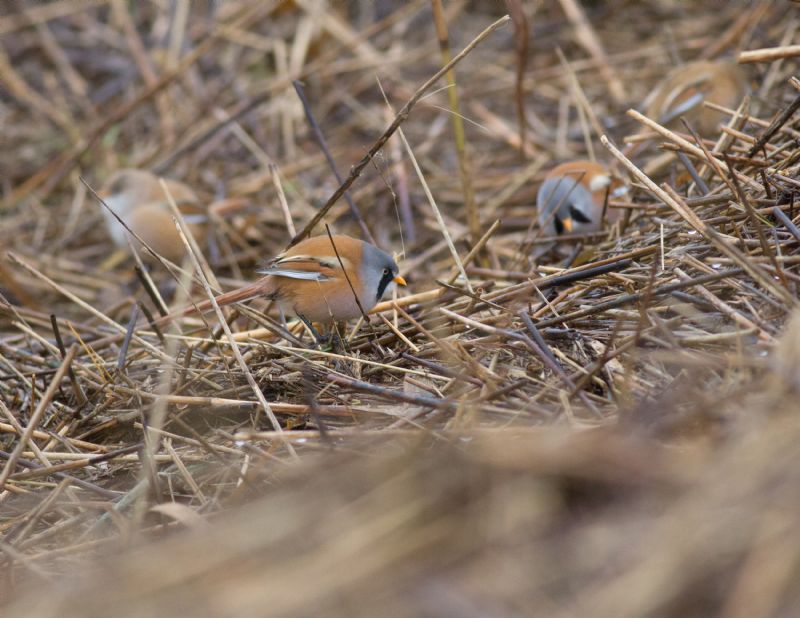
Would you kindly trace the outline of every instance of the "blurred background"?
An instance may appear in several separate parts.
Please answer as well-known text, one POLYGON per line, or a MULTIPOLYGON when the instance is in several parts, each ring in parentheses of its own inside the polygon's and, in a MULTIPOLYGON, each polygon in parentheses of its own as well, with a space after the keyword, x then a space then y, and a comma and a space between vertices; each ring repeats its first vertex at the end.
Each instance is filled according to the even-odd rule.
POLYGON ((797 14, 792 2, 573 0, 486 1, 164 0, 16 0, 0 5, 0 607, 4 616, 309 615, 473 616, 795 616, 800 610, 799 480, 797 402, 800 327, 795 310, 798 278, 796 78, 797 14), (227 314, 245 371, 215 319, 191 317, 167 326, 157 318, 205 298, 203 277, 215 291, 238 289, 328 205, 316 228, 368 239, 396 257, 409 288, 380 305, 381 316, 345 328, 343 350, 318 349, 299 323, 284 324, 263 298, 227 314), (556 163, 588 159, 600 162, 628 191, 605 199, 603 211, 623 213, 612 226, 558 237, 537 221, 537 190, 556 163), (699 60, 737 69, 730 100, 710 95, 724 77, 688 78, 703 98, 685 126, 654 102, 679 98, 671 78, 699 60), (149 205, 142 232, 162 257, 155 258, 121 228, 102 203, 124 210, 126 197, 149 205), (173 211, 158 178, 169 179, 167 189, 201 257, 202 279, 173 228, 173 211), (512 17, 477 42, 449 76, 417 89, 506 13, 512 17), (380 145, 343 198, 327 205, 342 180, 375 144, 380 145), (408 100, 414 109, 382 146, 378 140, 408 100), (766 48, 783 50, 754 63, 739 63, 741 53, 766 48), (614 157, 600 139, 602 134, 625 155, 614 157), (661 124, 648 126, 630 108, 661 124))

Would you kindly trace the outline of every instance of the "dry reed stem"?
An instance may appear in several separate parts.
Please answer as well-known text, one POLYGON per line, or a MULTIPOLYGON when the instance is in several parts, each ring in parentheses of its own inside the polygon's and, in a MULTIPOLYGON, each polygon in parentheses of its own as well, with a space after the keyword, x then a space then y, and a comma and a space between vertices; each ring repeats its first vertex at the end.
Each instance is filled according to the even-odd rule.
POLYGON ((77 353, 78 347, 73 345, 64 358, 45 392, 33 412, 29 421, 4 467, 0 475, 0 491, 5 490, 5 484, 13 472, 17 461, 37 427, 43 415, 59 388, 61 380, 65 377, 67 370, 77 353))
POLYGON ((739 54, 738 62, 743 64, 748 63, 771 62, 782 59, 800 56, 800 45, 787 45, 779 47, 744 51, 739 54))
MULTIPOLYGON (((185 245, 196 270, 199 274, 207 296, 209 300, 237 361, 260 405, 276 432, 281 433, 282 428, 273 411, 256 382, 243 357, 231 330, 217 302, 216 298, 194 249, 189 242, 180 223, 176 220, 175 225, 185 245)), ((297 459, 297 454, 290 443, 285 442, 285 446, 291 457, 297 459)))
MULTIPOLYGON (((460 110, 459 98, 455 75, 455 71, 452 67, 446 74, 448 86, 447 91, 457 157, 462 188, 464 196, 464 205, 467 215, 467 221, 472 237, 473 242, 477 242, 481 234, 481 224, 473 187, 471 158, 467 146, 463 120, 460 110)), ((434 24, 439 44, 443 65, 448 65, 452 61, 448 33, 448 28, 441 0, 431 0, 431 5, 433 10, 434 24)))
POLYGON ((474 38, 465 48, 414 92, 412 96, 395 116, 393 121, 368 151, 366 155, 353 167, 347 179, 339 187, 315 216, 298 235, 293 238, 291 244, 295 244, 309 235, 339 198, 360 175, 363 170, 391 136, 407 118, 414 107, 434 83, 454 67, 465 57, 481 42, 495 30, 509 21, 510 17, 504 16, 496 21, 474 38))

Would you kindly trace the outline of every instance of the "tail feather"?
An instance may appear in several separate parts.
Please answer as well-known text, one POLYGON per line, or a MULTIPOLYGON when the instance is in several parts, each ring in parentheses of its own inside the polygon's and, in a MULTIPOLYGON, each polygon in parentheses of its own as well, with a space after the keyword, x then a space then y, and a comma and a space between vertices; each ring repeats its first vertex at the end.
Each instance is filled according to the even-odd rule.
MULTIPOLYGON (((239 288, 215 297, 216 304, 221 307, 236 303, 243 302, 259 297, 272 295, 272 286, 270 285, 269 278, 265 277, 257 281, 239 288)), ((157 322, 167 322, 178 317, 188 316, 197 313, 204 313, 213 308, 210 299, 196 304, 179 313, 166 315, 157 322)))
MULTIPOLYGON (((258 281, 215 297, 215 301, 220 307, 229 305, 235 303, 244 302, 262 296, 266 295, 268 291, 266 278, 263 278, 258 281)), ((205 312, 212 308, 212 304, 210 299, 196 305, 196 311, 205 312)), ((192 308, 193 313, 195 308, 192 308)))

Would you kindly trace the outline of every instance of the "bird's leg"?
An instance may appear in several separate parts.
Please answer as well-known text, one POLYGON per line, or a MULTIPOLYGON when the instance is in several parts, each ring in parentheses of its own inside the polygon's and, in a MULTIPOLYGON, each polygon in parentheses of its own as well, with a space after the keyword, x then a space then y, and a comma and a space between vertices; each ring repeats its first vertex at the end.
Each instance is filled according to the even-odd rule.
POLYGON ((334 322, 331 326, 331 330, 329 338, 333 352, 345 352, 347 351, 344 339, 341 334, 344 330, 344 323, 338 322, 334 322))
POLYGON ((330 337, 325 337, 320 334, 313 325, 311 321, 303 315, 297 312, 297 317, 308 327, 314 337, 316 345, 321 348, 324 344, 328 343, 330 337))
POLYGON ((355 377, 353 368, 346 358, 349 352, 343 335, 346 328, 346 322, 331 322, 330 331, 328 336, 331 352, 338 355, 333 361, 334 367, 337 371, 343 374, 355 377))

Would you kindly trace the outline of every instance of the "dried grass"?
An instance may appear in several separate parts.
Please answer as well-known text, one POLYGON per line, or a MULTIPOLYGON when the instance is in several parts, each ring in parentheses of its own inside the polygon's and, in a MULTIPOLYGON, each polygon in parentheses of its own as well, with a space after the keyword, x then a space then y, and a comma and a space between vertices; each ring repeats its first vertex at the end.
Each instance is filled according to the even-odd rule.
MULTIPOLYGON (((5 616, 141 616, 188 612, 199 616, 280 615, 797 615, 800 555, 797 398, 799 386, 798 166, 796 16, 782 3, 571 2, 522 4, 530 36, 524 81, 518 81, 514 32, 509 23, 488 35, 454 68, 481 234, 469 226, 445 80, 419 88, 443 66, 429 3, 171 2, 138 3, 57 1, 47 4, 19 2, 0 13, 0 167, 3 171, 0 237, 0 602, 5 616), (365 225, 382 247, 403 252, 401 268, 411 283, 409 295, 380 304, 381 318, 350 325, 340 353, 317 350, 296 323, 286 332, 261 301, 231 312, 227 337, 213 315, 157 326, 161 296, 174 308, 186 293, 201 302, 212 287, 232 288, 249 281, 260 259, 279 253, 330 202, 324 221, 337 232, 358 235, 365 225), (114 259, 92 192, 113 169, 138 166, 186 181, 213 204, 214 227, 201 277, 188 260, 179 270, 151 262, 150 277, 136 276, 130 255, 114 259), (754 92, 713 142, 662 127, 619 103, 641 101, 675 60, 746 52, 754 92), (608 205, 629 213, 613 230, 553 244, 532 223, 535 187, 553 161, 587 155, 587 138, 595 155, 633 174, 632 193, 608 205), (330 196, 345 193, 324 162, 322 140, 335 167, 343 171, 374 149, 349 189, 356 210, 330 196), (292 85, 299 78, 322 139, 315 137, 292 85), (396 110, 413 101, 393 124, 375 76, 396 110), (518 92, 525 92, 526 131, 518 128, 518 92), (420 177, 394 131, 400 124, 420 177), (666 152, 684 155, 666 166, 652 163, 666 152)), ((501 16, 505 5, 475 1, 444 4, 450 50, 455 54, 501 16)))

